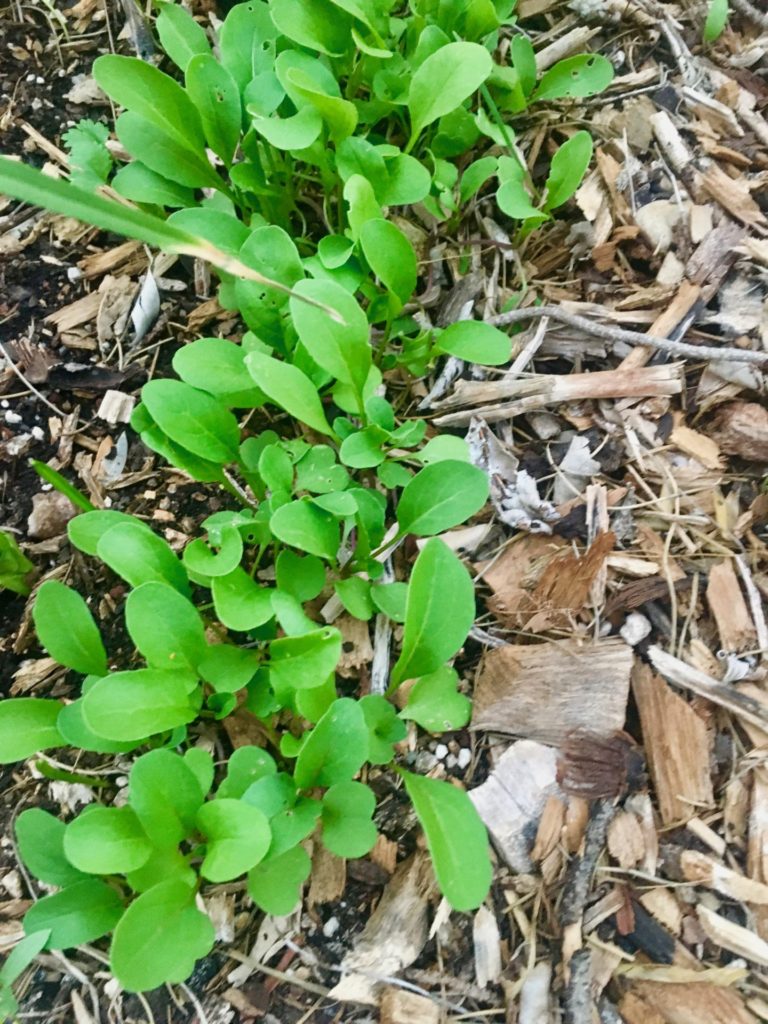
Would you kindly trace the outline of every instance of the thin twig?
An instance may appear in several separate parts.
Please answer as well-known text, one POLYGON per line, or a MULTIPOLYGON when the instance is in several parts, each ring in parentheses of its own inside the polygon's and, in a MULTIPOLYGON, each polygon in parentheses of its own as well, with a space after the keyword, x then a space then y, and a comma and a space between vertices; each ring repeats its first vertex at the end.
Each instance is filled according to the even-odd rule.
POLYGON ((622 342, 631 345, 643 345, 676 355, 705 360, 730 360, 749 363, 768 363, 768 353, 730 347, 700 346, 597 323, 554 305, 545 305, 514 310, 489 318, 486 322, 498 327, 517 323, 532 319, 539 319, 547 317, 604 340, 615 343, 622 342))

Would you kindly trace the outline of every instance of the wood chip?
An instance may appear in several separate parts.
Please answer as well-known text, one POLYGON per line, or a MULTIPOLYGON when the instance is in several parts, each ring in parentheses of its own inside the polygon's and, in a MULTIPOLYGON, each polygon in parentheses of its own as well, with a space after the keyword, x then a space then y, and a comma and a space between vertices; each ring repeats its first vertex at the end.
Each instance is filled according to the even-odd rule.
POLYGON ((671 984, 646 981, 639 981, 632 984, 631 992, 619 1003, 619 1010, 627 1024, 705 1024, 757 1024, 757 1020, 746 1008, 738 993, 712 984, 701 983, 671 984))
POLYGON ((752 931, 735 923, 716 913, 701 903, 697 907, 698 919, 708 938, 718 946, 761 966, 768 967, 768 943, 759 937, 752 931))
POLYGON ((705 723, 694 710, 645 664, 637 662, 632 671, 632 690, 639 712, 644 746, 662 820, 667 825, 684 821, 694 815, 703 806, 710 806, 715 802, 710 775, 710 737, 705 723))
POLYGON ((682 852, 680 863, 684 877, 689 881, 715 890, 733 899, 746 903, 761 905, 768 905, 768 885, 755 881, 727 867, 711 857, 693 850, 687 850, 682 852))
POLYGON ((385 988, 382 994, 380 1006, 380 1024, 431 1024, 438 1024, 441 1019, 441 1014, 439 1006, 431 1000, 423 996, 392 986, 385 988))
POLYGON ((434 877, 428 855, 420 851, 403 863, 385 888, 381 899, 342 964, 344 975, 328 996, 332 999, 376 1005, 385 978, 391 977, 412 964, 422 951, 428 936, 428 900, 434 886, 434 877))
POLYGON ((707 601, 717 625, 722 650, 729 653, 749 650, 756 646, 757 635, 747 603, 743 596, 732 560, 725 560, 713 566, 710 570, 706 593, 707 601))
POLYGON ((491 651, 485 658, 475 684, 472 729, 506 733, 559 746, 573 730, 586 729, 599 735, 607 735, 624 727, 633 656, 631 649, 619 639, 607 639, 594 644, 581 645, 573 641, 522 646, 510 645, 491 651))

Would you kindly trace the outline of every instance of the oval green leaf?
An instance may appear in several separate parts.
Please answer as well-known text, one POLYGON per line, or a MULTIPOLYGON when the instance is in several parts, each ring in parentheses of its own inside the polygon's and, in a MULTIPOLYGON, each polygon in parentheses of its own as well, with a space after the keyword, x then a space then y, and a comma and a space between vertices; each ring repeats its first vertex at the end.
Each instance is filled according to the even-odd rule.
POLYGON ((99 630, 85 601, 79 593, 56 580, 48 580, 40 586, 33 608, 33 618, 38 638, 53 659, 61 664, 84 675, 104 675, 107 670, 107 657, 99 630))
POLYGON ((483 471, 466 462, 447 460, 424 467, 403 490, 397 509, 397 518, 401 532, 414 534, 418 536, 429 536, 443 532, 464 522, 483 507, 488 498, 489 488, 487 476, 483 471))

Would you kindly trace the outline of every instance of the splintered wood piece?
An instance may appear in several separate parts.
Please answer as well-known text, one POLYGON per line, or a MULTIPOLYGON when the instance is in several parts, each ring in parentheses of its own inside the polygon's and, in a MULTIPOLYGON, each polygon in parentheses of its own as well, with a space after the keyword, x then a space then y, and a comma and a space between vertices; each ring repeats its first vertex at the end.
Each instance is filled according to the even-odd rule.
POLYGON ((439 1024, 441 1017, 440 1008, 435 1002, 423 996, 392 986, 384 989, 381 999, 380 1008, 380 1024, 412 1024, 417 1021, 421 1024, 439 1024))
POLYGON ((713 470, 722 469, 722 461, 717 443, 705 435, 682 424, 677 424, 671 433, 669 439, 672 444, 685 454, 693 457, 706 468, 713 470))
POLYGON ((636 816, 626 811, 619 811, 608 826, 607 841, 608 850, 612 858, 624 869, 631 869, 637 867, 645 857, 645 839, 643 831, 636 816))
POLYGON ((747 604, 743 596, 732 560, 725 560, 715 565, 710 571, 706 593, 707 601, 717 625, 722 649, 730 653, 748 650, 756 645, 757 635, 747 604))
POLYGON ((598 735, 607 735, 623 728, 629 689, 629 681, 633 658, 632 650, 619 639, 611 638, 588 645, 581 645, 572 641, 555 644, 510 645, 493 650, 485 658, 475 685, 472 728, 515 735, 559 746, 570 732, 582 729, 598 735))
POLYGON ((645 664, 636 662, 632 672, 632 689, 639 712, 644 746, 651 776, 656 793, 662 822, 667 825, 690 819, 702 805, 710 806, 715 802, 710 775, 710 737, 705 723, 694 710, 645 664))
POLYGON ((605 572, 606 559, 615 546, 615 535, 611 530, 598 534, 584 553, 576 553, 570 548, 551 560, 544 570, 538 583, 531 594, 531 606, 539 611, 527 625, 528 630, 537 632, 556 624, 568 625, 571 616, 590 604, 590 594, 598 579, 605 572))
POLYGON ((589 399, 628 398, 642 398, 680 394, 683 388, 683 363, 670 363, 657 366, 619 368, 591 373, 539 375, 528 378, 485 382, 459 381, 451 395, 434 407, 442 409, 461 407, 462 411, 437 417, 434 422, 438 425, 466 425, 477 415, 491 423, 552 405, 589 399), (508 400, 500 404, 485 405, 481 403, 498 402, 501 398, 508 400), (473 410, 466 407, 479 403, 481 408, 473 410))
MULTIPOLYGON (((653 322, 647 332, 650 336, 659 337, 672 337, 675 330, 684 322, 699 299, 702 289, 698 286, 685 279, 680 285, 671 303, 653 322)), ((654 352, 653 347, 641 345, 631 351, 621 362, 619 369, 629 372, 633 371, 638 372, 647 364, 654 352)))
POLYGON ((651 662, 660 674, 675 685, 686 688, 764 730, 768 730, 768 708, 762 703, 717 680, 664 651, 656 645, 652 645, 647 652, 651 662))
POLYGON ((752 785, 748 819, 749 831, 749 838, 747 850, 747 871, 751 878, 764 883, 768 883, 768 771, 761 766, 752 772, 752 785))
POLYGON ((333 902, 343 895, 346 884, 346 862, 343 858, 335 856, 321 843, 315 843, 312 855, 312 869, 310 886, 307 898, 307 904, 310 909, 317 905, 333 902))
POLYGON ((727 867, 711 857, 693 850, 688 850, 681 854, 680 863, 684 877, 689 881, 715 890, 733 899, 746 903, 768 906, 768 886, 745 876, 727 867))
POLYGON ((742 223, 759 228, 768 227, 768 221, 757 203, 752 197, 747 182, 740 178, 734 179, 724 172, 717 164, 713 163, 701 176, 701 184, 710 196, 725 210, 742 223))
POLYGON ((628 1024, 707 1024, 758 1024, 757 1019, 745 1006, 738 992, 712 984, 690 982, 685 984, 636 981, 619 1005, 619 1011, 628 1024))
POLYGON ((749 929, 736 924, 711 910, 700 903, 697 908, 698 920, 708 938, 718 946, 761 966, 768 967, 768 943, 749 929))
POLYGON ((494 593, 488 605, 497 618, 514 626, 519 626, 521 610, 525 607, 530 608, 530 594, 533 583, 541 574, 543 568, 551 558, 565 547, 566 542, 559 538, 530 534, 521 536, 508 546, 501 556, 483 573, 483 578, 494 593))
POLYGON ((552 748, 527 740, 521 740, 511 745, 503 755, 485 783, 468 793, 502 856, 513 870, 520 873, 532 872, 533 868, 530 854, 540 819, 549 795, 557 795, 565 799, 557 783, 557 754, 552 748))
POLYGON ((329 994, 330 999, 376 1005, 382 985, 378 978, 389 978, 411 965, 420 954, 428 938, 428 901, 435 884, 430 860, 426 853, 420 851, 402 863, 385 888, 381 899, 342 964, 343 976, 329 994))
POLYGON ((102 297, 99 292, 94 291, 50 314, 44 318, 44 322, 53 325, 61 332, 65 332, 95 319, 101 303, 102 297))

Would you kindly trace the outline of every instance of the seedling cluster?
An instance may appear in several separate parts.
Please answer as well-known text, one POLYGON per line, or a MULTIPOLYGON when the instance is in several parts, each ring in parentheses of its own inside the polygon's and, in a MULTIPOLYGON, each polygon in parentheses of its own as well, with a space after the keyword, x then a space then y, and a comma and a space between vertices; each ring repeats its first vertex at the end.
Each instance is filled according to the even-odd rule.
MULTIPOLYGON (((520 156, 509 120, 534 104, 598 92, 612 80, 611 63, 596 55, 572 56, 538 76, 532 45, 514 25, 513 0, 271 0, 249 0, 229 12, 214 44, 183 6, 160 3, 156 33, 184 82, 135 57, 99 56, 93 76, 122 112, 113 130, 132 160, 117 166, 106 145, 108 126, 85 121, 67 133, 72 183, 53 181, 18 163, 0 158, 0 190, 171 250, 205 256, 218 268, 220 304, 239 313, 247 328, 239 342, 205 337, 176 351, 173 378, 148 382, 131 423, 146 445, 193 479, 225 489, 233 507, 209 516, 180 558, 143 520, 112 510, 83 511, 68 526, 72 547, 100 560, 129 586, 122 610, 134 653, 115 667, 84 597, 55 579, 40 585, 32 609, 38 639, 57 662, 83 677, 81 697, 71 702, 26 697, 0 703, 0 752, 5 763, 65 745, 79 751, 134 756, 125 806, 91 805, 67 825, 40 809, 25 810, 17 819, 18 850, 32 874, 59 890, 38 900, 24 918, 28 936, 0 980, 6 986, 41 948, 68 948, 112 933, 111 968, 125 989, 140 990, 183 980, 213 945, 215 933, 197 898, 202 884, 246 877, 249 895, 267 913, 285 914, 295 907, 311 864, 303 843, 313 834, 338 857, 361 858, 377 841, 366 765, 389 766, 398 773, 425 832, 441 891, 458 911, 480 906, 492 880, 486 832, 464 790, 405 770, 394 751, 409 720, 434 733, 466 726, 471 711, 452 663, 473 624, 475 605, 471 575, 440 536, 482 510, 489 486, 460 437, 428 435, 425 421, 405 416, 409 376, 426 374, 444 355, 493 367, 509 361, 511 339, 486 323, 464 320, 441 330, 424 328, 408 311, 420 271, 406 209, 416 204, 449 231, 479 194, 492 195, 521 237, 546 221, 574 193, 592 157, 591 137, 577 130, 555 154, 540 192, 520 156), (343 647, 339 629, 317 617, 321 594, 364 622, 382 614, 403 627, 386 694, 340 695, 335 670, 343 647), (198 722, 220 720, 244 707, 261 723, 264 745, 240 747, 222 767, 195 743, 198 722), (407 581, 385 576, 386 555, 409 536, 420 548, 407 581), (408 682, 408 698, 393 704, 394 691, 408 682)), ((2 562, 23 593, 24 557, 7 543, 2 562)))

